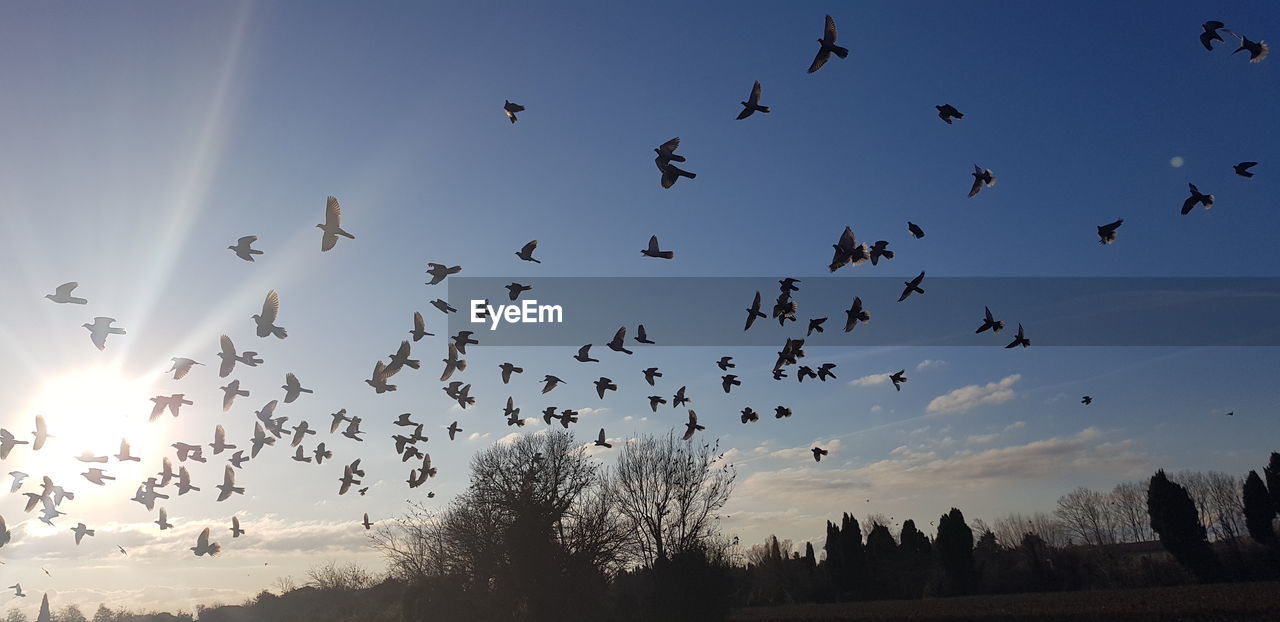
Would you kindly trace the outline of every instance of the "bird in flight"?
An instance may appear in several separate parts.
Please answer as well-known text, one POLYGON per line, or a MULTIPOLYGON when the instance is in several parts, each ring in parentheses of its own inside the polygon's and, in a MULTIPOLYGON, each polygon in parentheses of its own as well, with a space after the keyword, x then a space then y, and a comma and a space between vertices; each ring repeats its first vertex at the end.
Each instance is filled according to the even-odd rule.
POLYGON ((522 260, 537 263, 541 263, 541 261, 533 257, 533 253, 538 244, 538 240, 532 240, 524 245, 520 250, 514 253, 522 260))
POLYGON ((723 376, 722 377, 722 387, 725 393, 728 394, 733 386, 740 386, 742 383, 735 374, 728 374, 723 376))
POLYGON ((600 360, 590 357, 589 351, 593 344, 586 344, 578 349, 577 353, 572 357, 576 360, 583 363, 596 362, 600 360))
POLYGON ((953 123, 953 119, 963 119, 964 115, 955 108, 949 104, 934 106, 939 111, 937 116, 949 125, 953 123))
POLYGON ((553 375, 545 375, 543 382, 545 383, 541 393, 544 394, 549 392, 559 385, 566 382, 553 375))
POLYGON ((639 324, 637 328, 636 336, 632 338, 639 343, 653 345, 655 342, 649 339, 645 328, 643 324, 639 324))
POLYGON ((420 312, 415 311, 413 317, 414 327, 410 332, 415 343, 425 336, 433 336, 435 335, 426 331, 424 318, 420 312))
POLYGON ((897 391, 901 391, 901 385, 907 382, 907 378, 905 374, 905 369, 903 369, 890 375, 889 378, 893 385, 897 391))
POLYGON ((430 285, 435 285, 441 282, 448 276, 460 272, 463 268, 459 265, 450 267, 442 264, 434 263, 428 263, 429 269, 425 272, 433 278, 425 284, 430 285))
POLYGON ((968 197, 974 197, 984 187, 993 187, 996 182, 996 178, 989 169, 985 169, 975 164, 973 173, 970 174, 974 177, 974 182, 968 194, 968 197))
POLYGON ((286 390, 286 395, 282 403, 291 403, 304 393, 309 394, 314 394, 313 390, 302 387, 295 374, 290 372, 286 374, 286 383, 280 387, 286 390))
POLYGON ((1117 236, 1117 229, 1124 223, 1123 219, 1118 219, 1110 223, 1102 225, 1097 227, 1097 231, 1100 243, 1104 245, 1113 243, 1117 236))
POLYGON ((599 398, 603 399, 606 391, 617 391, 617 386, 611 379, 602 376, 598 380, 594 382, 599 398))
POLYGON ((524 369, 508 362, 505 362, 499 365, 501 372, 501 377, 503 384, 508 384, 513 373, 523 373, 524 369))
POLYGON ((233 251, 236 256, 245 261, 254 262, 254 255, 260 255, 265 254, 260 250, 254 249, 250 246, 258 240, 258 236, 251 235, 239 238, 236 245, 226 247, 233 251))
POLYGON ((870 318, 869 312, 864 309, 860 297, 855 298, 850 308, 846 310, 847 319, 843 332, 849 332, 853 330, 858 322, 868 323, 870 318))
POLYGON ((534 286, 521 284, 519 283, 513 282, 505 286, 508 292, 509 298, 512 301, 516 301, 521 293, 532 290, 534 286))
POLYGON ((811 336, 814 331, 821 333, 824 332, 822 325, 827 321, 828 317, 823 317, 819 318, 813 318, 809 320, 806 333, 806 337, 811 336))
POLYGON ((746 424, 752 422, 757 422, 759 419, 759 414, 750 407, 746 407, 741 412, 740 417, 741 423, 746 424))
POLYGON ((114 456, 118 461, 129 461, 140 462, 141 458, 130 455, 130 445, 126 439, 121 439, 119 453, 114 456))
POLYGON ((1013 341, 1004 348, 1009 349, 1019 346, 1026 348, 1031 344, 1030 340, 1025 337, 1022 325, 1019 323, 1017 333, 1013 341))
POLYGON ((912 222, 908 221, 908 230, 914 239, 919 239, 925 237, 925 233, 919 226, 912 222))
POLYGON ((989 308, 984 306, 984 315, 983 324, 974 333, 981 333, 989 329, 996 333, 1000 332, 1004 328, 1005 324, 1003 321, 996 320, 989 308))
POLYGON ((442 360, 445 364, 445 368, 440 378, 441 382, 447 381, 455 371, 465 371, 466 367, 466 360, 458 358, 458 349, 455 344, 451 343, 447 347, 447 358, 442 360))
POLYGON ((719 359, 716 364, 718 368, 722 371, 726 371, 729 369, 736 368, 736 364, 732 363, 733 357, 729 356, 724 356, 719 359))
POLYGON ((895 254, 893 250, 887 250, 888 242, 884 240, 879 240, 874 243, 870 249, 869 256, 871 262, 873 266, 878 265, 879 258, 893 259, 895 254))
POLYGON ((641 251, 642 255, 650 258, 673 259, 674 255, 674 251, 666 251, 660 250, 658 240, 655 234, 650 239, 647 248, 641 251))
POLYGON ((670 162, 686 162, 686 157, 673 153, 680 146, 680 138, 676 137, 664 143, 654 150, 658 155, 655 159, 655 164, 662 174, 661 179, 661 184, 664 189, 672 187, 679 177, 696 178, 696 174, 686 171, 675 166, 670 162))
POLYGON ((196 556, 202 556, 204 555, 215 556, 219 554, 221 550, 221 545, 215 542, 210 543, 210 528, 205 527, 199 535, 197 541, 196 546, 190 548, 196 556))
POLYGON ((820 462, 822 457, 829 454, 829 450, 826 450, 816 446, 811 449, 815 462, 820 462))
POLYGON ((688 420, 686 424, 686 430, 681 440, 690 440, 696 431, 705 430, 705 426, 698 424, 697 416, 695 411, 689 409, 688 414, 688 420))
POLYGON ((246 397, 250 395, 250 391, 240 389, 240 382, 238 379, 232 381, 227 385, 219 388, 224 392, 222 404, 224 413, 229 411, 236 397, 246 397))
POLYGON ((744 326, 744 331, 749 329, 757 318, 764 318, 768 316, 760 310, 761 306, 761 295, 759 291, 757 291, 750 307, 746 308, 747 316, 746 322, 744 326))
POLYGON ((338 200, 332 196, 328 196, 325 212, 325 223, 315 225, 323 230, 321 252, 331 250, 336 244, 338 236, 355 239, 353 235, 342 229, 340 225, 341 215, 341 209, 338 200))
POLYGON ((1224 28, 1224 23, 1216 20, 1212 20, 1202 23, 1203 32, 1199 35, 1199 39, 1205 49, 1211 51, 1213 50, 1212 41, 1216 41, 1223 42, 1223 39, 1217 31, 1224 28))
POLYGON ((1229 30, 1224 30, 1240 40, 1240 46, 1232 52, 1233 55, 1241 51, 1246 51, 1251 55, 1249 59, 1251 63, 1259 63, 1267 57, 1269 53, 1269 47, 1265 42, 1261 41, 1254 42, 1246 37, 1237 34, 1229 30))
POLYGON ((518 121, 516 114, 525 110, 525 107, 507 100, 504 100, 504 104, 503 108, 504 112, 511 123, 514 124, 518 121))
POLYGON ((231 530, 233 538, 238 538, 246 532, 240 527, 240 522, 237 516, 232 516, 232 525, 231 530))
POLYGON ((278 316, 280 308, 279 296, 275 290, 270 290, 265 297, 261 313, 251 316, 256 324, 256 333, 258 337, 274 336, 279 339, 283 339, 287 337, 286 329, 274 325, 278 316))
POLYGON ((904 281, 905 287, 897 302, 902 302, 914 293, 922 294, 925 292, 919 286, 925 276, 925 272, 923 271, 910 281, 904 281))
POLYGON ((1190 196, 1184 202, 1181 209, 1181 215, 1189 214, 1197 204, 1201 204, 1207 210, 1213 208, 1215 197, 1211 194, 1202 194, 1194 184, 1189 183, 1190 196))
POLYGON ((47 439, 54 436, 48 433, 46 422, 42 415, 35 415, 35 424, 36 430, 32 433, 34 437, 32 444, 32 451, 41 450, 47 439))
MULTIPOLYGON (((244 494, 244 488, 235 486, 235 474, 232 465, 226 465, 224 471, 224 478, 222 483, 216 486, 220 492, 217 501, 224 501, 229 498, 233 494, 244 494)), ((272 445, 275 439, 272 439, 272 445)))
POLYGON ((458 426, 458 422, 455 420, 446 428, 448 432, 450 440, 454 440, 457 432, 463 431, 463 429, 458 426))
POLYGON ((71 529, 75 534, 75 541, 76 545, 80 544, 83 537, 87 536, 91 537, 95 535, 95 530, 87 528, 87 526, 81 522, 71 529))
POLYGON ((46 294, 45 297, 58 304, 78 304, 83 305, 88 303, 87 299, 72 296, 70 293, 78 287, 78 282, 72 282, 62 283, 55 290, 54 294, 46 294))
POLYGON ((608 443, 606 440, 606 436, 604 428, 601 428, 599 432, 598 436, 594 443, 595 446, 607 448, 612 448, 612 444, 608 443))
POLYGON ((816 39, 821 46, 807 72, 811 74, 819 70, 830 58, 833 53, 841 59, 847 58, 849 50, 836 44, 837 32, 835 21, 828 14, 825 18, 825 26, 822 38, 816 39))
POLYGON ((759 81, 755 81, 753 88, 747 101, 740 102, 744 109, 737 115, 737 120, 742 120, 750 116, 755 112, 770 113, 769 107, 760 105, 759 102, 761 94, 761 85, 759 81))
POLYGON ((1085 405, 1089 405, 1092 403, 1093 399, 1090 395, 1086 395, 1081 398, 1081 403, 1085 405))
POLYGON ((870 250, 865 243, 859 245, 850 227, 846 226, 837 243, 833 245, 834 251, 832 262, 829 266, 829 271, 833 272, 846 265, 851 264, 855 266, 866 262, 870 257, 870 250))
POLYGON ((158 508, 158 520, 154 521, 158 526, 161 531, 173 528, 172 524, 168 522, 166 509, 163 507, 158 508))
POLYGON ((172 366, 166 373, 173 372, 173 380, 180 380, 186 376, 191 370, 194 365, 203 365, 203 364, 188 358, 175 357, 171 358, 172 366))
POLYGON ((99 316, 94 318, 93 324, 86 323, 81 326, 90 331, 91 341, 100 351, 105 349, 106 341, 108 335, 122 335, 127 334, 125 330, 121 328, 111 326, 116 320, 112 318, 99 316))
POLYGON ((1238 176, 1249 178, 1253 177, 1255 174, 1247 169, 1249 169, 1258 164, 1258 162, 1250 161, 1246 161, 1233 165, 1233 169, 1238 176))
POLYGON ((610 350, 630 355, 634 353, 625 347, 626 326, 622 326, 616 331, 614 337, 606 345, 610 350))

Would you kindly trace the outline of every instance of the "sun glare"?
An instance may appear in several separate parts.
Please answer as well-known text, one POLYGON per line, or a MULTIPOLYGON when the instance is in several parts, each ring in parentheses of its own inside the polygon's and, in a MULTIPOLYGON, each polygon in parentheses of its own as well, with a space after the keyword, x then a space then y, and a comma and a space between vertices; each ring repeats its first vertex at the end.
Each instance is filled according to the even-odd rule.
POLYGON ((37 480, 47 474, 57 484, 77 494, 77 506, 99 496, 94 490, 120 490, 115 486, 97 487, 80 475, 90 468, 100 468, 121 482, 137 482, 143 462, 121 462, 116 459, 123 438, 130 443, 130 454, 145 459, 157 455, 161 439, 156 426, 148 424, 152 384, 149 380, 130 378, 111 368, 93 368, 72 372, 46 380, 13 424, 12 432, 20 440, 34 442, 35 416, 43 416, 49 436, 41 450, 35 450, 33 444, 19 445, 10 456, 9 463, 37 480), (109 458, 105 463, 75 460, 82 455, 109 458))

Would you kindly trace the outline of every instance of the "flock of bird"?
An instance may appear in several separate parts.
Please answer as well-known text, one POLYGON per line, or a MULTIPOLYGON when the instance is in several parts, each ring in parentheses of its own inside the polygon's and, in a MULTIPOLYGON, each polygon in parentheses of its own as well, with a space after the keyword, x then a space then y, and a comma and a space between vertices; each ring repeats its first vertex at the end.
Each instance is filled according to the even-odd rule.
MULTIPOLYGON (((333 445, 365 442, 362 419, 342 409, 334 412, 324 441, 306 420, 287 426, 289 417, 275 414, 280 405, 292 403, 314 393, 292 372, 285 374, 282 399, 272 399, 254 413, 253 434, 242 447, 230 442, 222 424, 213 428, 211 444, 173 442, 174 456, 161 456, 161 471, 137 484, 132 500, 155 512, 157 501, 170 499, 169 489, 178 497, 199 491, 183 462, 205 463, 214 455, 226 460, 216 499, 222 503, 246 492, 236 484, 236 472, 267 447, 286 444, 295 451, 293 461, 321 465, 334 457, 333 445)), ((406 432, 392 435, 389 443, 403 463, 414 462, 405 481, 409 488, 419 488, 438 474, 427 451, 426 425, 404 412, 393 423, 406 432)), ((412 357, 413 344, 434 336, 421 312, 413 312, 410 333, 385 360, 379 359, 365 383, 378 394, 397 391, 391 381, 405 369, 420 370, 423 362, 412 357)), ((803 365, 805 340, 823 331, 827 317, 808 318, 804 335, 785 339, 772 370, 773 380, 783 380, 793 366, 797 381, 835 379, 835 363, 803 365)), ((467 330, 448 336, 441 374, 442 390, 464 410, 477 405, 470 384, 452 377, 467 372, 467 347, 480 342, 467 330)), ((24 491, 29 474, 14 470, 9 492, 26 496, 25 512, 41 509, 40 520, 49 525, 65 513, 60 508, 76 496, 47 475, 40 477, 38 491, 24 491)), ((221 410, 230 412, 237 400, 251 395, 232 375, 238 366, 255 367, 264 362, 254 350, 239 350, 229 335, 220 336, 218 377, 225 380, 221 410)), ((895 258, 887 240, 861 244, 847 225, 834 244, 829 271, 895 258)), ((762 294, 757 291, 746 311, 744 330, 750 330, 757 319, 775 318, 781 326, 798 321, 799 278, 784 278, 771 310, 762 305, 762 294)), ((676 165, 686 163, 678 136, 654 148, 662 188, 671 188, 681 178, 693 180, 697 175, 676 165)), ((252 315, 255 337, 285 340, 290 334, 280 325, 281 299, 275 290, 267 292, 260 312, 252 315)), ((663 395, 648 395, 648 405, 655 414, 662 405, 686 409, 685 441, 706 429, 692 408, 687 385, 680 385, 669 400, 663 395)), ((52 434, 43 416, 36 415, 30 441, 0 428, 0 459, 7 459, 18 445, 40 452, 52 434)), ((341 226, 342 211, 338 200, 330 195, 326 201, 320 251, 333 251, 340 238, 356 239, 341 226)), ((807 71, 814 74, 834 56, 844 60, 850 52, 837 44, 836 22, 827 15, 818 51, 807 71)), ((1228 31, 1220 21, 1205 22, 1200 40, 1209 51, 1222 31, 1237 37, 1253 63, 1266 59, 1268 46, 1228 31)), ((109 337, 127 335, 112 317, 98 316, 83 325, 96 349, 105 350, 109 337)), ((648 345, 655 343, 642 323, 628 342, 627 326, 619 328, 604 346, 616 355, 632 355, 629 343, 648 345)), ((360 496, 368 492, 359 458, 343 464, 336 492, 342 496, 354 488, 360 496)), ((152 396, 151 422, 167 414, 177 418, 184 407, 194 404, 182 393, 152 396)), ((143 460, 133 454, 126 438, 114 456, 97 456, 87 452, 76 457, 81 463, 103 465, 143 460)), ((541 411, 544 423, 568 428, 579 420, 579 411, 550 405, 541 411)), ((265 252, 254 247, 258 236, 246 235, 227 248, 239 259, 252 263, 265 252)), ((68 281, 44 297, 57 304, 87 305, 89 300, 73 295, 79 283, 68 281)), ((761 101, 762 84, 756 80, 737 120, 771 112, 761 101)), ((845 311, 844 333, 872 320, 860 296, 845 311)), ((731 356, 716 360, 725 394, 742 385, 731 356)), ((218 555, 223 549, 206 527, 189 550, 196 556, 218 555)), ((975 164, 969 198, 995 186, 997 177, 989 170, 975 164)), ((429 262, 427 287, 437 285, 462 270, 462 266, 429 262)), ((178 382, 204 364, 192 358, 174 357, 168 373, 178 382)), ((1192 185, 1180 212, 1186 215, 1198 205, 1211 209, 1215 199, 1192 185)), ((898 303, 925 296, 923 272, 904 283, 898 303)), ((105 486, 114 479, 107 466, 91 466, 81 475, 92 485, 105 486)), ((510 396, 501 411, 508 426, 523 427, 528 422, 510 396)), ((1006 326, 986 307, 975 333, 1000 333, 1006 326)), ((675 251, 662 249, 655 234, 640 253, 645 258, 674 260, 675 251)), ((1097 227, 1100 244, 1112 244, 1123 221, 1119 219, 1097 227)), ((600 400, 619 389, 616 381, 602 375, 593 382, 600 400)), ((949 125, 965 116, 949 103, 936 106, 939 118, 949 125)), ((533 239, 514 253, 521 262, 542 263, 534 255, 539 243, 533 239)), ((498 366, 504 386, 526 369, 510 361, 498 366)), ((82 521, 70 528, 77 545, 96 532, 82 521)), ((1029 347, 1032 343, 1019 322, 1016 335, 1004 348, 1029 347)), ((552 374, 543 375, 541 394, 548 394, 566 381, 552 374)), ((571 358, 586 365, 599 362, 586 343, 571 358)), ((502 108, 512 125, 526 108, 507 100, 502 108)), ((642 369, 643 380, 653 388, 663 375, 657 366, 642 369)), ((532 288, 529 284, 512 283, 506 287, 510 301, 532 288)), ((747 406, 740 414, 741 424, 757 423, 761 414, 747 406)), ((887 375, 898 392, 908 380, 904 369, 887 375)), ((439 297, 429 303, 446 316, 458 310, 439 297)), ((1238 175, 1252 178, 1254 162, 1241 162, 1233 167, 1238 175)), ((162 505, 155 523, 161 531, 173 528, 162 505)), ((247 533, 234 515, 228 528, 233 539, 247 533)), ((792 417, 791 407, 776 405, 773 416, 780 420, 792 417)), ((607 449, 613 447, 601 427, 593 445, 607 449)), ((926 233, 918 224, 906 223, 912 239, 923 239, 926 233)), ((0 516, 0 548, 10 542, 11 534, 0 516)), ((451 442, 462 429, 456 420, 444 427, 451 442)), ((813 460, 820 462, 827 449, 812 447, 813 460)), ((359 523, 366 531, 374 525, 366 512, 359 523)), ((25 596, 19 584, 14 586, 17 596, 25 596)), ((1093 397, 1084 396, 1081 403, 1089 405, 1093 397)))

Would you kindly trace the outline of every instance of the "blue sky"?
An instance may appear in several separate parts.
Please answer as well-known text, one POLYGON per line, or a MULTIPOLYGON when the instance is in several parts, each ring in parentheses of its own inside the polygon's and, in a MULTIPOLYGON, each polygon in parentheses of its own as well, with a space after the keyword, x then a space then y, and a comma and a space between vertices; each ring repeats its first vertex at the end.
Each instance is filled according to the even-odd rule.
MULTIPOLYGON (((720 349, 660 348, 586 368, 568 359, 573 349, 476 349, 465 377, 479 397, 475 410, 453 410, 435 381, 441 336, 416 346, 428 369, 397 376, 400 391, 376 397, 361 379, 406 336, 414 309, 444 333, 424 271, 428 261, 464 265, 464 274, 535 282, 539 276, 819 276, 846 224, 863 239, 888 239, 899 256, 886 264, 845 268, 839 275, 930 276, 1278 276, 1277 97, 1275 58, 1259 64, 1198 45, 1199 23, 1214 18, 1255 39, 1277 39, 1280 16, 1269 3, 1098 3, 897 7, 894 3, 379 4, 139 2, 122 5, 9 5, 0 9, 0 169, 4 310, 0 425, 22 436, 56 396, 70 413, 49 421, 65 456, 80 453, 70 428, 114 453, 108 417, 146 418, 152 395, 185 392, 196 404, 142 429, 157 445, 135 472, 98 491, 70 470, 64 484, 82 495, 50 531, 22 513, 19 494, 0 498, 14 541, 0 552, 0 578, 73 601, 172 607, 235 600, 330 557, 377 563, 356 527, 360 516, 393 517, 412 494, 386 439, 401 411, 428 424, 438 504, 464 486, 468 455, 509 433, 498 413, 507 394, 531 417, 547 406, 608 409, 582 417, 580 436, 661 432, 683 419, 683 410, 648 413, 639 370, 654 363, 664 369, 663 395, 686 383, 711 436, 735 451, 741 483, 724 528, 752 543, 772 533, 799 540, 819 538, 823 519, 849 511, 931 520, 957 503, 972 517, 1044 509, 1075 485, 1106 487, 1163 466, 1244 472, 1261 464, 1277 435, 1274 349, 950 348, 813 349, 810 360, 838 362, 839 380, 811 386, 769 381, 773 347, 733 351, 745 384, 727 397, 718 389, 720 349), (278 395, 286 370, 317 391, 280 411, 319 428, 338 407, 365 417, 370 441, 332 440, 334 466, 297 465, 281 447, 241 472, 247 498, 217 505, 210 494, 222 464, 193 465, 192 475, 206 490, 166 502, 176 534, 158 534, 154 515, 125 500, 172 440, 209 443, 215 423, 247 439, 255 410, 278 395), (212 364, 222 332, 267 362, 235 374, 253 394, 224 415, 211 366, 175 383, 161 374, 173 355, 212 364), (662 190, 650 150, 675 135, 697 178, 662 190), (806 75, 827 12, 836 19, 851 56, 806 75), (270 288, 280 293, 286 341, 256 339, 249 318, 270 288), (352 239, 321 255, 318 230, 326 195, 339 196, 352 239), (341 463, 363 456, 375 486, 365 498, 335 495, 341 463), (114 316, 128 332, 97 352, 79 325, 97 315, 114 316), (206 523, 222 529, 226 556, 194 560, 185 548, 206 523), (39 297, 66 280, 78 280, 89 307, 55 306, 39 297), (1178 215, 1188 181, 1217 197, 1215 209, 1178 215), (108 400, 70 388, 85 378, 129 380, 108 400), (779 403, 795 409, 792 420, 737 424, 744 405, 767 414, 779 403), (773 113, 734 121, 755 79, 773 113), (224 248, 250 233, 267 254, 247 264, 224 248), (998 185, 966 199, 973 163, 994 170, 998 185), (654 233, 678 256, 669 262, 644 259, 637 252, 654 233), (1124 217, 1116 244, 1098 246, 1094 226, 1124 217), (505 359, 525 365, 526 374, 502 388, 495 366, 505 359), (78 520, 103 530, 76 550, 67 531, 78 520), (601 374, 617 379, 621 390, 599 401, 589 383, 601 374), (455 419, 478 438, 449 443, 440 428, 455 419), (511 254, 535 237, 542 265, 519 262, 511 254), (876 376, 902 367, 911 378, 900 394, 876 376), (546 399, 536 393, 544 372, 570 381, 546 399), (251 532, 235 544, 224 531, 235 511, 251 532), (504 98, 528 107, 514 126, 500 112, 504 98), (944 102, 967 115, 950 127, 935 116, 944 102), (1253 180, 1234 176, 1232 163, 1259 160, 1253 180), (806 453, 815 441, 834 450, 819 466, 806 453), (908 238, 907 220, 925 227, 924 240, 908 238)), ((2 466, 41 474, 21 447, 2 466)))

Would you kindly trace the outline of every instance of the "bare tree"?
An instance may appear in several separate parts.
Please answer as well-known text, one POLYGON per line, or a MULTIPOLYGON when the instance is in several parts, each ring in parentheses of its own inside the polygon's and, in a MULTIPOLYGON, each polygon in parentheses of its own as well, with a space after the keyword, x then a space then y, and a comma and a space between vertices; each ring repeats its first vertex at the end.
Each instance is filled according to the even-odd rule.
POLYGON ((1039 512, 1029 515, 1025 515, 1018 513, 1012 513, 996 519, 990 528, 1000 544, 1010 548, 1018 546, 1026 534, 1033 534, 1039 537, 1047 546, 1058 548, 1066 545, 1068 540, 1062 522, 1052 514, 1039 512))
POLYGON ((707 548, 717 540, 716 513, 727 503, 736 479, 736 471, 724 460, 717 444, 697 444, 679 439, 670 431, 665 437, 645 436, 630 440, 620 451, 615 465, 607 478, 607 493, 626 525, 629 556, 633 562, 647 566, 681 552, 707 548))
POLYGON ((1067 532, 1072 539, 1084 544, 1095 545, 1107 545, 1116 543, 1117 523, 1113 508, 1106 494, 1081 487, 1059 498, 1055 513, 1062 521, 1067 532))
POLYGON ((1185 487, 1196 507, 1200 521, 1205 527, 1211 540, 1232 541, 1244 532, 1243 503, 1240 497, 1243 479, 1225 473, 1212 471, 1207 472, 1184 470, 1175 474, 1171 479, 1185 487))
POLYGON ((1116 486, 1110 494, 1110 500, 1119 525, 1119 534, 1122 540, 1128 542, 1143 542, 1150 541, 1155 537, 1150 528, 1150 521, 1147 506, 1147 486, 1145 482, 1124 482, 1116 486))
POLYGON ((318 566, 311 567, 308 571, 308 580, 307 585, 324 590, 351 591, 368 588, 377 582, 376 577, 365 568, 354 562, 340 564, 332 560, 318 566))

